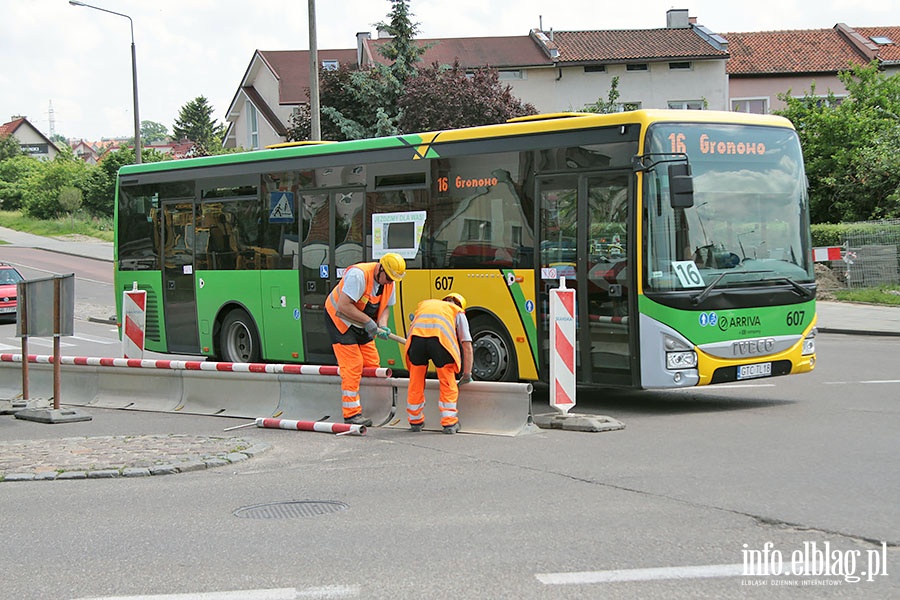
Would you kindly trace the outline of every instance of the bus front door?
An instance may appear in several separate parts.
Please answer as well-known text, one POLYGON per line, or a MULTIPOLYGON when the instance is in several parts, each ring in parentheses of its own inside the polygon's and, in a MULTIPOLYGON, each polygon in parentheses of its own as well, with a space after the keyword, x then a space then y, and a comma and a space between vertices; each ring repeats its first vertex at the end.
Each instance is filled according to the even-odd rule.
POLYGON ((166 338, 168 351, 173 353, 200 354, 193 267, 194 261, 193 255, 195 224, 193 202, 162 202, 162 242, 164 299, 163 304, 166 338))
POLYGON ((576 288, 576 377, 579 382, 589 384, 633 386, 636 375, 636 331, 630 315, 635 314, 632 280, 634 266, 632 244, 630 206, 633 195, 632 174, 626 171, 548 176, 538 180, 540 199, 540 270, 539 293, 546 344, 541 355, 545 376, 549 371, 549 291, 558 287, 560 278, 565 277, 567 287, 576 288))

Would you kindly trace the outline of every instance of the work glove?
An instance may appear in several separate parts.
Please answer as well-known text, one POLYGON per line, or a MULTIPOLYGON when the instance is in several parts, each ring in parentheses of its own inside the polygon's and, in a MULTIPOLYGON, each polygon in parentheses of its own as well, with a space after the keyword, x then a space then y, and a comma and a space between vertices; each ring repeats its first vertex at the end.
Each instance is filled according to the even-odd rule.
POLYGON ((378 332, 378 326, 374 320, 370 320, 364 324, 364 328, 369 337, 370 340, 375 338, 378 332))
POLYGON ((458 382, 458 385, 464 385, 473 381, 472 376, 471 374, 463 374, 458 382))
POLYGON ((388 327, 379 327, 377 331, 377 336, 382 339, 390 339, 391 331, 388 327))

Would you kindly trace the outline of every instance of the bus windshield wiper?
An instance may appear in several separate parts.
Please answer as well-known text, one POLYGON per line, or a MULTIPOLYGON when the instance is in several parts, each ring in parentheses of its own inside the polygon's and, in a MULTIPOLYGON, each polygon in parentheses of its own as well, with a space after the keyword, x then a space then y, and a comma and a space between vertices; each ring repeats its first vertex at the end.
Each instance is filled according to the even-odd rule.
MULTIPOLYGON (((711 293, 722 279, 727 275, 739 275, 773 273, 769 270, 753 270, 751 271, 724 271, 699 293, 691 298, 692 305, 697 305, 704 301, 711 293)), ((804 287, 788 276, 778 276, 771 279, 767 279, 764 281, 783 282, 789 284, 799 295, 807 299, 814 298, 815 292, 804 287)))
POLYGON ((815 291, 809 289, 804 287, 797 282, 792 278, 788 276, 780 276, 782 277, 773 278, 772 281, 783 281, 791 285, 798 294, 799 295, 807 299, 812 299, 815 295, 815 291))
POLYGON ((720 274, 698 294, 690 298, 693 305, 697 305, 704 301, 710 294, 721 280, 728 275, 741 275, 754 274, 769 273, 772 271, 765 270, 743 271, 725 271, 720 274))

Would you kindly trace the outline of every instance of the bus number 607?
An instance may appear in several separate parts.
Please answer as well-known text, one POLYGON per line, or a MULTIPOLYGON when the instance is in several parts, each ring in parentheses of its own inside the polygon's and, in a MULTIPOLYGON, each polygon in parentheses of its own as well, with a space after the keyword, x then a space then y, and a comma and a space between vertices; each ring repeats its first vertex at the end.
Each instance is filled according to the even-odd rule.
POLYGON ((804 320, 805 315, 805 311, 791 311, 787 313, 786 322, 787 326, 798 326, 802 324, 804 320))
POLYGON ((448 290, 452 289, 453 277, 444 276, 442 277, 436 277, 435 282, 435 288, 438 290, 448 290))

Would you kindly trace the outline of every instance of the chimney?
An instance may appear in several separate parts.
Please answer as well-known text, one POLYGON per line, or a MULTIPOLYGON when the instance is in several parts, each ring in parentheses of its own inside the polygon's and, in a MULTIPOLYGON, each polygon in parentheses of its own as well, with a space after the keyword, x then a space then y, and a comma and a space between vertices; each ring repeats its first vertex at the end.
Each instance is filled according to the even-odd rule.
POLYGON ((357 62, 358 68, 362 69, 365 65, 363 60, 366 58, 365 45, 365 41, 371 38, 370 33, 368 32, 359 32, 356 34, 357 46, 357 62))
POLYGON ((690 28, 689 9, 671 9, 666 12, 666 27, 669 29, 683 29, 690 28))

